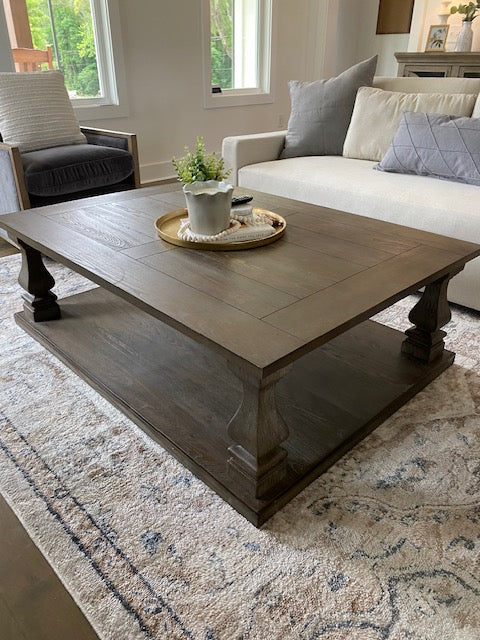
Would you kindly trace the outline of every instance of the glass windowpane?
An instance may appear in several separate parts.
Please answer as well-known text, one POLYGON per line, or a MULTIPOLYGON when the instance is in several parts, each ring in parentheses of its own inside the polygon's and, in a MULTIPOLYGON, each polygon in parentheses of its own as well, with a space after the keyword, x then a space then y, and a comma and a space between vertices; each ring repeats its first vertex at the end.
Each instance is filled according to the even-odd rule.
POLYGON ((44 62, 16 62, 16 71, 36 71, 50 68, 59 69, 64 73, 66 86, 71 98, 85 98, 100 97, 101 95, 93 21, 92 9, 90 0, 19 0, 26 5, 26 13, 21 14, 26 20, 25 24, 16 24, 12 27, 20 32, 26 44, 12 46, 15 58, 29 57, 28 52, 14 51, 32 47, 35 51, 30 57, 42 58, 40 52, 47 52, 51 47, 52 63, 44 62))

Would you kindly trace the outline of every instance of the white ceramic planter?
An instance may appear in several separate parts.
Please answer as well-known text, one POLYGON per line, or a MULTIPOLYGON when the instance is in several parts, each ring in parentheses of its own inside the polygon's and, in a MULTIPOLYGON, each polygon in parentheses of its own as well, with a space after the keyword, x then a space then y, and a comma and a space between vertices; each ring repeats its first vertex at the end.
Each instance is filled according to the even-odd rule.
POLYGON ((184 185, 183 190, 185 195, 191 230, 196 234, 209 235, 214 235, 228 228, 230 224, 230 216, 233 188, 231 184, 211 180, 203 182, 198 181, 193 183, 184 185))
POLYGON ((455 48, 456 52, 471 52, 473 38, 472 23, 471 21, 462 21, 462 28, 457 37, 455 48))

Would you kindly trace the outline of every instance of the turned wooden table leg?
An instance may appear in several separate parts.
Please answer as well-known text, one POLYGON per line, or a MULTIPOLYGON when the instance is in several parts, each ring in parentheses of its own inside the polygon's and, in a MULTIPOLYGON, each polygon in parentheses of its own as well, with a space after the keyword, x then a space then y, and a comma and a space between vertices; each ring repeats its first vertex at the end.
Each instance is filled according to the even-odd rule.
POLYGON ((243 400, 228 426, 228 433, 235 443, 228 449, 232 455, 228 462, 230 475, 251 495, 260 498, 278 485, 286 476, 286 463, 287 453, 280 445, 289 435, 288 428, 278 411, 275 396, 275 384, 284 376, 288 369, 284 368, 268 376, 262 377, 254 377, 251 372, 230 362, 229 367, 243 383, 243 400))
POLYGON ((407 337, 402 344, 402 352, 412 357, 427 363, 434 361, 442 355, 444 348, 444 337, 447 333, 441 329, 451 318, 451 313, 447 298, 447 289, 449 281, 459 271, 446 275, 425 287, 424 291, 419 301, 412 309, 409 315, 410 321, 415 325, 405 332, 407 337))
POLYGON ((60 318, 61 314, 60 308, 56 301, 58 297, 51 290, 55 284, 54 279, 45 266, 39 251, 18 240, 18 244, 21 250, 22 256, 22 265, 18 280, 25 292, 22 296, 24 303, 24 312, 26 317, 36 322, 56 319, 60 318))

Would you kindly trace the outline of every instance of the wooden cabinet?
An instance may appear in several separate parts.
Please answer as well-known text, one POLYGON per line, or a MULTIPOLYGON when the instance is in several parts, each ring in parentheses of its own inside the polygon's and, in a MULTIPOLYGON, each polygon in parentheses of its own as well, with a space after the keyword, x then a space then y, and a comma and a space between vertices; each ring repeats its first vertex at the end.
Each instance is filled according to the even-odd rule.
POLYGON ((398 76, 439 77, 455 77, 480 78, 480 52, 458 52, 428 53, 407 52, 403 53, 394 53, 398 63, 398 76))

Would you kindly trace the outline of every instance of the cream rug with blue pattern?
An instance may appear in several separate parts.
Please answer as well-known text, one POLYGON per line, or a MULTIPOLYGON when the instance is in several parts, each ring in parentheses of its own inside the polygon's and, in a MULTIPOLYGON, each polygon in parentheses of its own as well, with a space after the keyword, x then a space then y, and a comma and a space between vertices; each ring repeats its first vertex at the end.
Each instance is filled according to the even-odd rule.
MULTIPOLYGON (((478 640, 480 632, 480 314, 456 310, 448 329, 449 347, 458 353, 454 365, 272 518, 258 531, 113 407, 16 326, 11 315, 21 308, 20 289, 16 283, 20 258, 13 256, 0 260, 0 483, 1 491, 103 640, 187 639, 204 640, 478 640)), ((50 263, 59 297, 92 287, 90 283, 57 264, 50 263)), ((377 318, 393 327, 407 328, 412 299, 393 306, 377 318)))

